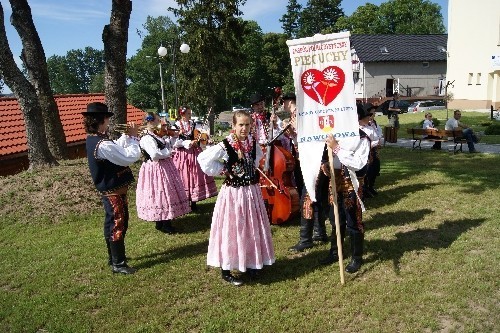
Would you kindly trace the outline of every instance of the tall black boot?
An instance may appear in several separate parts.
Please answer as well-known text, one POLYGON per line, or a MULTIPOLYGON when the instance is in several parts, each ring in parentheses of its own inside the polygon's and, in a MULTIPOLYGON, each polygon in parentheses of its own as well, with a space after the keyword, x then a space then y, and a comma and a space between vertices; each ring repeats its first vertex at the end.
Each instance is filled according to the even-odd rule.
POLYGON ((319 211, 315 211, 314 214, 314 223, 313 238, 312 236, 313 241, 326 243, 329 239, 326 232, 326 226, 325 224, 326 220, 326 216, 322 210, 320 209, 319 211))
POLYGON ((306 249, 311 248, 314 246, 312 238, 313 226, 313 220, 304 218, 305 217, 301 216, 300 233, 300 235, 299 242, 293 246, 288 249, 289 251, 294 252, 301 252, 305 250, 306 249))
POLYGON ((112 264, 112 255, 110 242, 109 238, 105 238, 106 243, 108 252, 108 265, 111 266, 112 264))
MULTIPOLYGON (((325 265, 330 265, 334 263, 339 261, 338 251, 337 240, 336 231, 335 227, 333 227, 331 237, 331 247, 327 256, 319 261, 320 264, 325 265)), ((340 226, 341 243, 343 247, 344 242, 346 227, 344 226, 340 226)))
POLYGON ((162 231, 165 233, 170 234, 174 234, 178 233, 177 229, 173 226, 172 225, 172 221, 170 220, 164 220, 163 223, 162 231))
POLYGON ((350 233, 352 253, 352 258, 350 263, 346 267, 346 272, 351 273, 357 272, 360 268, 363 262, 362 260, 363 250, 364 234, 359 232, 357 233, 350 233))
POLYGON ((228 282, 235 286, 239 286, 243 284, 243 281, 233 276, 230 272, 230 270, 225 270, 221 269, 221 275, 224 281, 228 282))
POLYGON ((162 231, 163 227, 163 221, 156 221, 155 229, 159 231, 162 231))
POLYGON ((113 273, 132 274, 136 272, 136 269, 128 266, 126 262, 125 249, 124 239, 117 241, 110 241, 110 247, 112 255, 112 269, 113 273))

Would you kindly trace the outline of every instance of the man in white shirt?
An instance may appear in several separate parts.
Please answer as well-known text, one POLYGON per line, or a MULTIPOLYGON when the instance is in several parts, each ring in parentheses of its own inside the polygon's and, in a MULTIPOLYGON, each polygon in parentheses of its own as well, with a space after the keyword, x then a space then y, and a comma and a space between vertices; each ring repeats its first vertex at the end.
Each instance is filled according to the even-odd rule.
POLYGON ((462 130, 462 137, 466 139, 468 147, 470 153, 475 153, 476 151, 474 144, 479 141, 477 137, 469 126, 461 122, 460 123, 461 115, 461 110, 455 110, 454 113, 453 118, 448 119, 445 125, 445 130, 462 130))

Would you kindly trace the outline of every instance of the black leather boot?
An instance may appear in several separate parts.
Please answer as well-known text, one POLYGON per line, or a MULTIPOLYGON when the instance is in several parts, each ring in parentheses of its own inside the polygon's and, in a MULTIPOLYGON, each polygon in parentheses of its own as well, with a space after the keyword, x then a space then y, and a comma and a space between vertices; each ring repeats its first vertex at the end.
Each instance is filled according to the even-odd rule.
POLYGON ((171 220, 164 220, 163 223, 162 232, 169 234, 174 234, 178 233, 177 229, 176 228, 172 226, 172 224, 171 220))
MULTIPOLYGON (((328 256, 320 260, 319 263, 323 265, 330 265, 334 263, 339 261, 338 250, 337 242, 336 229, 334 228, 332 229, 331 240, 331 248, 330 248, 328 256)), ((342 246, 344 244, 345 232, 345 226, 341 226, 340 230, 341 238, 341 242, 342 246)))
POLYGON ((112 264, 112 255, 110 242, 109 238, 105 238, 106 243, 108 252, 108 265, 111 266, 112 264))
POLYGON ((363 250, 364 234, 357 232, 359 233, 351 233, 350 236, 351 240, 352 256, 351 262, 346 266, 345 271, 349 273, 353 273, 357 272, 360 268, 363 262, 362 260, 363 250))
POLYGON ((130 274, 134 274, 136 271, 136 269, 127 265, 125 253, 125 248, 124 239, 117 241, 110 241, 110 245, 112 256, 112 269, 113 273, 130 274))
POLYGON ((155 229, 159 231, 162 231, 163 227, 163 221, 156 221, 155 229))
POLYGON ((243 284, 243 281, 233 276, 230 272, 230 270, 222 270, 221 268, 221 273, 223 280, 230 283, 235 286, 239 286, 243 284))
POLYGON ((326 232, 326 226, 325 224, 326 220, 326 216, 322 210, 318 210, 320 211, 314 212, 314 227, 312 240, 315 242, 320 242, 324 243, 328 242, 329 239, 326 232))
POLYGON ((309 219, 305 219, 302 215, 301 217, 300 232, 300 238, 298 243, 288 249, 289 251, 294 252, 301 252, 305 250, 306 249, 311 248, 314 246, 312 238, 313 226, 313 220, 309 219))

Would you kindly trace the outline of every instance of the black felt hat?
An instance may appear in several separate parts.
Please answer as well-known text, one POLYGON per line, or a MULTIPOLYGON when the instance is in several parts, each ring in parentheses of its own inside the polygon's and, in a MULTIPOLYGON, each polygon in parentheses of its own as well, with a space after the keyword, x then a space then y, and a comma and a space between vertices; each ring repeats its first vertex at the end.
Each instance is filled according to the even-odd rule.
POLYGON ((256 93, 251 95, 249 100, 250 104, 251 105, 255 104, 264 100, 266 99, 261 95, 262 94, 256 93))
POLYGON ((366 111, 364 107, 363 106, 358 104, 357 107, 358 120, 360 120, 366 117, 368 117, 372 114, 370 112, 366 111))
POLYGON ((365 106, 364 107, 365 111, 370 113, 372 110, 376 110, 378 108, 371 103, 367 103, 363 105, 365 106))
POLYGON ((109 112, 107 105, 103 103, 99 102, 92 102, 87 105, 87 111, 82 113, 84 116, 95 115, 103 114, 108 116, 112 116, 115 114, 111 112, 109 112))
POLYGON ((289 92, 285 94, 284 94, 282 98, 284 100, 296 100, 296 96, 294 92, 289 92))

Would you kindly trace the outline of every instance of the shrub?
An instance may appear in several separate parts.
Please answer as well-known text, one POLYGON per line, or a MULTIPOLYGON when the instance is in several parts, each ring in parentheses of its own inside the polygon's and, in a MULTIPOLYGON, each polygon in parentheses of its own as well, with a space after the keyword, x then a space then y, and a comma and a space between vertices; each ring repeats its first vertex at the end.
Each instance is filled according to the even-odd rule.
POLYGON ((500 123, 493 123, 487 127, 484 132, 488 135, 500 135, 500 123))

